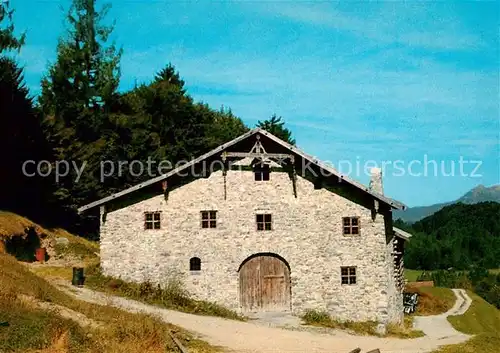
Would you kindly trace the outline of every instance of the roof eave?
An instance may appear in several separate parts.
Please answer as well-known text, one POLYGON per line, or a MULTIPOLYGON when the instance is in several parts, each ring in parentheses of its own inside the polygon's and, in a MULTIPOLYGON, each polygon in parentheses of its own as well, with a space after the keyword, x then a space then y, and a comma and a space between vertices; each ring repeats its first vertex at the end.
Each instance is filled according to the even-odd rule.
POLYGON ((393 227, 394 234, 398 237, 406 241, 410 241, 412 234, 411 234, 407 232, 402 230, 402 229, 395 227, 393 227))
POLYGON ((307 154, 298 148, 283 141, 275 136, 264 130, 259 131, 264 135, 268 137, 277 143, 289 149, 303 158, 307 160, 330 173, 342 180, 366 192, 395 209, 403 210, 407 208, 404 204, 398 201, 392 199, 385 196, 372 191, 366 186, 351 179, 345 175, 340 173, 332 167, 328 166, 316 158, 307 154))
POLYGON ((231 146, 260 131, 260 128, 255 128, 222 145, 192 160, 165 174, 159 176, 116 193, 109 196, 93 202, 81 207, 77 210, 79 214, 87 210, 101 205, 125 195, 129 193, 143 188, 163 180, 188 167, 214 155, 214 154, 223 150, 231 146))
POLYGON ((307 154, 298 148, 280 139, 259 127, 251 130, 203 155, 169 172, 109 196, 93 202, 77 209, 79 214, 93 208, 104 204, 125 195, 166 179, 188 167, 214 155, 218 152, 222 151, 235 144, 259 132, 284 147, 303 158, 323 169, 342 180, 366 192, 374 197, 378 200, 387 204, 392 208, 402 210, 406 209, 406 206, 402 203, 372 191, 367 187, 355 181, 340 173, 332 167, 328 166, 319 160, 307 154))

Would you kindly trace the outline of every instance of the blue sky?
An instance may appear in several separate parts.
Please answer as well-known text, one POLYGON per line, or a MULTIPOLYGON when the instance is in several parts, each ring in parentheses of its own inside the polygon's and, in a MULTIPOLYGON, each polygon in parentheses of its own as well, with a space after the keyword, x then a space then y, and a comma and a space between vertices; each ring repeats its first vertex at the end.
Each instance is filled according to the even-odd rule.
MULTIPOLYGON (((250 126, 274 113, 283 116, 302 150, 338 167, 339 161, 351 161, 355 170, 356 162, 362 166, 369 160, 378 162, 400 160, 405 172, 386 166, 384 180, 385 193, 411 206, 454 200, 478 184, 498 184, 500 179, 499 42, 499 2, 404 1, 368 2, 243 1, 235 2, 213 1, 123 1, 113 1, 108 18, 117 20, 113 40, 123 48, 121 90, 129 89, 136 82, 146 82, 169 62, 173 63, 185 81, 189 92, 197 101, 203 101, 215 108, 228 106, 250 126), (436 160, 438 169, 436 176, 430 163, 425 176, 425 160, 436 160), (445 176, 441 171, 441 163, 448 175, 455 163, 455 176, 445 176), (460 174, 459 159, 467 161, 460 174)), ((27 41, 18 58, 25 67, 25 79, 33 94, 38 93, 40 79, 55 56, 57 39, 63 32, 63 8, 68 9, 69 1, 25 0, 10 0, 11 6, 17 9, 14 18, 18 30, 27 32, 27 41)), ((360 174, 353 172, 350 176, 366 184, 370 178, 361 170, 360 174)), ((349 172, 344 163, 342 171, 349 172)))

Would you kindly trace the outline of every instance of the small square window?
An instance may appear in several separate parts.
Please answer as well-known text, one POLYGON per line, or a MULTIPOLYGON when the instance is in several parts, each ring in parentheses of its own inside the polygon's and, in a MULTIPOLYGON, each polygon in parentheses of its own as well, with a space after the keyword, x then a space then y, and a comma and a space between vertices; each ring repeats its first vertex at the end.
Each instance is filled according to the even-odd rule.
POLYGON ((216 228, 216 225, 217 211, 201 211, 201 224, 202 228, 216 228))
POLYGON ((157 229, 161 229, 161 213, 159 212, 145 212, 145 228, 146 230, 157 229))
POLYGON ((268 165, 258 165, 254 167, 254 171, 255 181, 269 181, 270 179, 270 169, 268 165))
POLYGON ((341 267, 341 284, 344 285, 351 285, 356 284, 356 267, 341 267))
POLYGON ((272 215, 270 214, 257 214, 256 216, 257 230, 261 231, 268 230, 272 230, 272 215))
POLYGON ((343 234, 346 235, 359 235, 360 231, 359 217, 344 217, 343 220, 343 234))

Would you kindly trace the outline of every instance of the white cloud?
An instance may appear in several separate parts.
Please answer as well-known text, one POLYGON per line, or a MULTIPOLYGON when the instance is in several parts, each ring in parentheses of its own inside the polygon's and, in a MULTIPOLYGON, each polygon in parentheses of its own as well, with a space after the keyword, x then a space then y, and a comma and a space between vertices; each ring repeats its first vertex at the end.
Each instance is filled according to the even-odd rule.
MULTIPOLYGON (((498 106, 494 98, 498 95, 498 73, 466 71, 460 71, 427 59, 423 60, 410 55, 403 50, 384 52, 354 61, 344 60, 340 55, 332 66, 329 59, 315 57, 298 59, 284 56, 279 60, 221 51, 201 55, 190 51, 170 51, 160 48, 147 53, 137 53, 124 60, 124 72, 138 72, 148 78, 164 64, 163 56, 170 58, 180 72, 187 85, 207 88, 203 94, 195 95, 196 99, 204 101, 217 108, 221 105, 232 107, 234 113, 249 121, 268 118, 272 113, 284 116, 287 122, 298 131, 304 128, 325 134, 325 143, 330 143, 335 139, 347 144, 355 143, 358 149, 369 152, 389 147, 394 154, 410 149, 422 152, 441 148, 444 141, 448 147, 453 145, 458 133, 467 133, 478 124, 491 122, 492 117, 498 116, 498 106), (392 67, 379 67, 383 63, 394 62, 395 58, 409 62, 413 67, 409 70, 396 70, 392 67), (207 93, 211 88, 229 90, 229 93, 207 93)), ((492 129, 478 127, 481 132, 491 137, 492 129)))
POLYGON ((392 43, 397 43, 415 47, 434 49, 454 50, 472 49, 484 46, 483 42, 479 36, 469 33, 465 33, 458 25, 451 11, 441 11, 433 13, 434 8, 432 3, 423 4, 406 2, 389 2, 376 4, 375 8, 369 4, 363 4, 364 11, 353 11, 356 7, 350 7, 351 12, 339 10, 339 5, 332 7, 332 3, 267 3, 259 8, 263 14, 273 16, 277 15, 295 21, 320 26, 325 26, 332 29, 351 32, 364 39, 387 44, 392 43), (426 23, 422 23, 424 17, 426 23))

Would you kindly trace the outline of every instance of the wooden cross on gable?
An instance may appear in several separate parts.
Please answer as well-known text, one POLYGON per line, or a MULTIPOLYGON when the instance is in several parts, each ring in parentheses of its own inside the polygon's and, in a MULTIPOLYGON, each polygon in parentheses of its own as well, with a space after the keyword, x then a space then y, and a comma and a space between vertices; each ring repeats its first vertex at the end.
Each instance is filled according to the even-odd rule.
POLYGON ((279 164, 284 160, 289 159, 292 165, 294 162, 294 155, 290 154, 271 153, 267 153, 260 140, 260 135, 256 135, 256 141, 252 149, 248 152, 228 152, 224 151, 222 154, 222 161, 225 162, 228 157, 244 158, 248 157, 260 159, 262 162, 269 161, 270 158, 277 159, 279 164))
MULTIPOLYGON (((248 158, 258 159, 260 162, 256 164, 269 164, 271 161, 271 159, 275 159, 280 166, 284 160, 289 160, 292 167, 291 175, 293 186, 294 196, 297 197, 296 178, 295 161, 295 157, 293 154, 279 153, 267 153, 260 139, 260 135, 257 134, 255 143, 249 152, 230 152, 224 151, 221 156, 225 165, 228 157, 241 158, 248 158)), ((224 179, 224 199, 226 199, 226 171, 225 167, 223 171, 224 179)))

